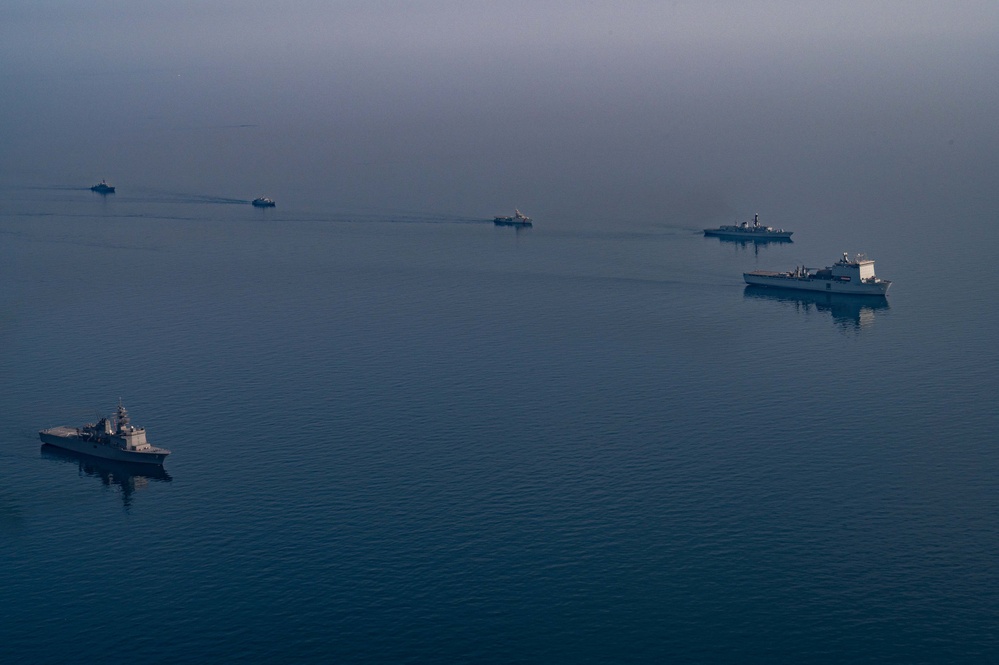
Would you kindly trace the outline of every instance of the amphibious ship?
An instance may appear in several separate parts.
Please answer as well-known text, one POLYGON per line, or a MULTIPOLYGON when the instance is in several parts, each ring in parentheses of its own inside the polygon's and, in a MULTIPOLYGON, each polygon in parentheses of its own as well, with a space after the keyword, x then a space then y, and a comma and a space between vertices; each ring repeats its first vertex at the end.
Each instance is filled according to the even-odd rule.
POLYGON ((86 424, 81 427, 73 427, 61 426, 39 431, 40 440, 44 443, 78 453, 106 459, 136 463, 161 465, 171 451, 153 446, 146 441, 146 430, 131 425, 127 412, 119 399, 116 415, 113 419, 103 418, 96 424, 86 424))
POLYGON ((773 240, 780 240, 789 241, 793 232, 764 225, 760 223, 758 214, 756 214, 751 224, 745 221, 737 225, 722 226, 716 229, 704 229, 704 235, 725 238, 768 241, 773 240))
POLYGON ((747 284, 775 288, 859 295, 885 296, 892 282, 875 277, 874 261, 859 253, 852 258, 844 252, 843 257, 832 266, 820 269, 812 269, 801 266, 786 272, 776 272, 757 270, 743 274, 747 284))

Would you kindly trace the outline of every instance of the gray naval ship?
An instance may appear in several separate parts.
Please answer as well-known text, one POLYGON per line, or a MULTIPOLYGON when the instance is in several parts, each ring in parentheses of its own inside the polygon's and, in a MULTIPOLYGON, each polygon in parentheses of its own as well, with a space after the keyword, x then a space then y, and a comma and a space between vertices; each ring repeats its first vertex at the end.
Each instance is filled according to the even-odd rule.
POLYGON ((852 258, 844 251, 842 258, 832 266, 821 269, 809 268, 802 266, 790 271, 776 272, 760 270, 744 273, 744 279, 746 283, 753 286, 844 294, 875 296, 884 297, 893 282, 876 277, 874 269, 874 261, 861 253, 852 258))
POLYGON ((744 221, 740 224, 724 226, 714 229, 704 229, 704 235, 730 239, 736 239, 760 241, 791 241, 792 231, 766 226, 759 221, 759 214, 755 214, 752 224, 744 221))
POLYGON ((532 218, 525 215, 518 210, 520 209, 515 209, 515 216, 499 216, 494 218, 494 224, 497 226, 532 227, 532 218))
POLYGON ((101 194, 108 194, 115 193, 115 187, 108 184, 104 179, 99 183, 91 187, 90 190, 101 194))
POLYGON ((97 424, 86 424, 82 427, 73 427, 61 426, 39 431, 40 440, 44 443, 81 454, 107 459, 136 463, 162 465, 170 451, 153 446, 146 441, 146 430, 131 425, 127 412, 119 399, 116 416, 112 419, 102 418, 97 424))

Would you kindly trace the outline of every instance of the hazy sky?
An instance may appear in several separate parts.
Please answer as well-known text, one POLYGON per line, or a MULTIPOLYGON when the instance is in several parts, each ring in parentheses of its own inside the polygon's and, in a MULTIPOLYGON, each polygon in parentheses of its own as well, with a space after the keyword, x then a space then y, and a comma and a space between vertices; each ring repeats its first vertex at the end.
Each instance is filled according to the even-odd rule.
POLYGON ((976 197, 993 206, 999 143, 995 112, 999 105, 999 2, 449 2, 428 0, 408 2, 143 2, 7 0, 0 25, 0 81, 6 94, 0 108, 0 165, 10 181, 86 184, 96 177, 232 196, 264 191, 286 198, 319 193, 343 207, 396 207, 484 215, 516 205, 553 215, 600 218, 607 210, 638 219, 709 217, 777 204, 806 207, 851 197, 859 206, 927 205, 946 197, 976 197))

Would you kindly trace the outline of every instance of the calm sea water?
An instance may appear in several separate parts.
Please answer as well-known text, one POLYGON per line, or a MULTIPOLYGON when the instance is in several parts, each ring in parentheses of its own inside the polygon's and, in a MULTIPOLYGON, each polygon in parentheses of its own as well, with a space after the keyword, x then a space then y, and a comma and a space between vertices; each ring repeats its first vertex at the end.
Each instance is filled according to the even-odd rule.
POLYGON ((539 217, 533 230, 496 229, 489 220, 423 212, 353 212, 281 199, 272 211, 218 196, 134 190, 119 184, 119 194, 102 198, 79 186, 7 187, 0 212, 0 659, 6 662, 102 661, 113 655, 143 662, 624 662, 637 661, 984 662, 999 658, 999 459, 995 394, 999 393, 993 221, 964 210, 942 229, 935 209, 907 220, 783 218, 797 242, 754 247, 702 237, 697 223, 639 223, 615 218, 603 226, 539 217), (111 410, 119 395, 153 442, 174 451, 159 475, 40 450, 37 429, 89 421, 111 410), (884 304, 746 294, 742 270, 828 265, 843 251, 867 251, 894 286, 884 304))

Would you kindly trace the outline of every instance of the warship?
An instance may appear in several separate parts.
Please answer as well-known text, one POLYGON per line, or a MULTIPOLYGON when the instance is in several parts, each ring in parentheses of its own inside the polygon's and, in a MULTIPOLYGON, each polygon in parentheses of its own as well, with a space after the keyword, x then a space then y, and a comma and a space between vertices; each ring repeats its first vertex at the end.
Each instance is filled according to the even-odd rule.
POLYGON ((885 296, 892 282, 875 277, 874 262, 861 253, 852 258, 844 251, 842 258, 832 266, 820 269, 814 269, 801 266, 787 272, 775 272, 759 270, 744 273, 744 279, 747 284, 766 287, 845 294, 862 295, 885 296))
POLYGON ((102 194, 106 194, 115 193, 115 187, 106 183, 106 181, 102 179, 102 181, 96 185, 92 186, 90 190, 102 194))
POLYGON ((716 229, 704 229, 704 235, 725 238, 764 241, 777 240, 790 241, 793 232, 775 228, 761 224, 759 220, 759 214, 756 214, 751 224, 745 221, 737 225, 722 226, 716 229))
POLYGON ((88 423, 81 427, 60 426, 39 431, 40 439, 43 443, 74 452, 100 458, 135 463, 161 465, 171 451, 153 446, 146 441, 146 429, 132 426, 127 412, 119 399, 116 415, 112 418, 101 418, 97 424, 88 423))
POLYGON ((263 197, 252 200, 251 204, 256 207, 274 207, 277 205, 273 199, 263 197))
POLYGON ((507 226, 532 227, 532 218, 525 216, 517 209, 515 209, 515 216, 498 217, 494 218, 494 224, 498 226, 507 226))

